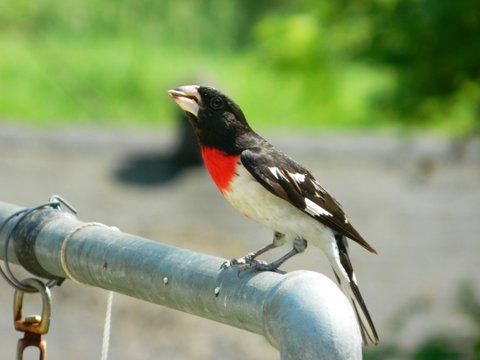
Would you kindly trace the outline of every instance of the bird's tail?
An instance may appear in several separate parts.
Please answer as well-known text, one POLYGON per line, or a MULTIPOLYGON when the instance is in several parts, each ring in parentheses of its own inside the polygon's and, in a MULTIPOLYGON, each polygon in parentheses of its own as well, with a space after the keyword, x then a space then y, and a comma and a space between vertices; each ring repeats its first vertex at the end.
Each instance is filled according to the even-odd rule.
POLYGON ((351 263, 349 258, 346 240, 343 236, 335 236, 338 253, 332 260, 332 268, 340 287, 350 300, 353 308, 356 314, 361 332, 364 345, 372 344, 377 345, 379 341, 378 335, 370 315, 358 287, 351 263))

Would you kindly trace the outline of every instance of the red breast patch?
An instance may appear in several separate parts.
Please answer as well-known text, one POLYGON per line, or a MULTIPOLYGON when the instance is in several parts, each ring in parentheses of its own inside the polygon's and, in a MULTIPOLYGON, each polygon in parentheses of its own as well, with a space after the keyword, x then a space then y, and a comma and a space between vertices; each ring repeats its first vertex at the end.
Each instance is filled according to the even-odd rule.
POLYGON ((216 185, 222 193, 229 190, 231 180, 232 180, 235 175, 236 167, 240 155, 229 155, 222 151, 212 147, 206 147, 202 146, 201 149, 204 162, 207 169, 216 185))

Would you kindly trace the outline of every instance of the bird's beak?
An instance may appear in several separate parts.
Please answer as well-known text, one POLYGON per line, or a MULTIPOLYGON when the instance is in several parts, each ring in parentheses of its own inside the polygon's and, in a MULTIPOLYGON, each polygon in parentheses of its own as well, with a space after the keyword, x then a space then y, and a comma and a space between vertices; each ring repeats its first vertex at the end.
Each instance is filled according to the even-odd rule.
POLYGON ((192 114, 198 118, 198 112, 202 104, 201 97, 198 91, 199 87, 198 85, 187 85, 185 86, 181 86, 174 89, 167 91, 172 98, 179 106, 183 110, 192 114))

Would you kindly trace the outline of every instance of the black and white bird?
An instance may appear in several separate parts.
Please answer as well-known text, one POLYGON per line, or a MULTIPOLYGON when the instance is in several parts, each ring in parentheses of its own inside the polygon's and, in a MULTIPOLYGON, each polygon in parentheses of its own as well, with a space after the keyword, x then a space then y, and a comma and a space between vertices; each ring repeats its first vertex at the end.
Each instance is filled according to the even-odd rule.
POLYGON ((250 128, 242 111, 237 104, 216 89, 210 87, 189 85, 179 87, 169 91, 170 96, 188 115, 200 143, 204 163, 216 186, 233 207, 245 216, 266 226, 274 231, 274 238, 272 243, 241 258, 230 261, 227 266, 249 267, 255 270, 275 270, 288 259, 306 249, 307 242, 321 248, 329 261, 340 287, 350 300, 357 316, 364 343, 378 344, 378 335, 358 287, 349 256, 348 239, 356 242, 372 253, 377 253, 353 227, 341 206, 315 179, 311 173, 301 165, 277 149, 250 128), (254 260, 258 256, 287 242, 292 243, 293 247, 286 255, 269 264, 254 260))

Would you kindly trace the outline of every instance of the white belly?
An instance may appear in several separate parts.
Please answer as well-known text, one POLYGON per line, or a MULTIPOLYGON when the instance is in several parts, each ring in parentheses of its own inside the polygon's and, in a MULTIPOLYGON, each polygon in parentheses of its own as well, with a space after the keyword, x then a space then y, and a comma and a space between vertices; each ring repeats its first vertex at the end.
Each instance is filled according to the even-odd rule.
POLYGON ((320 223, 286 201, 271 193, 255 180, 251 174, 240 164, 237 168, 238 176, 232 180, 229 191, 223 194, 225 197, 235 209, 249 218, 263 224, 275 231, 278 231, 293 238, 297 235, 304 237, 306 239, 314 241, 323 235, 327 228, 320 223))

